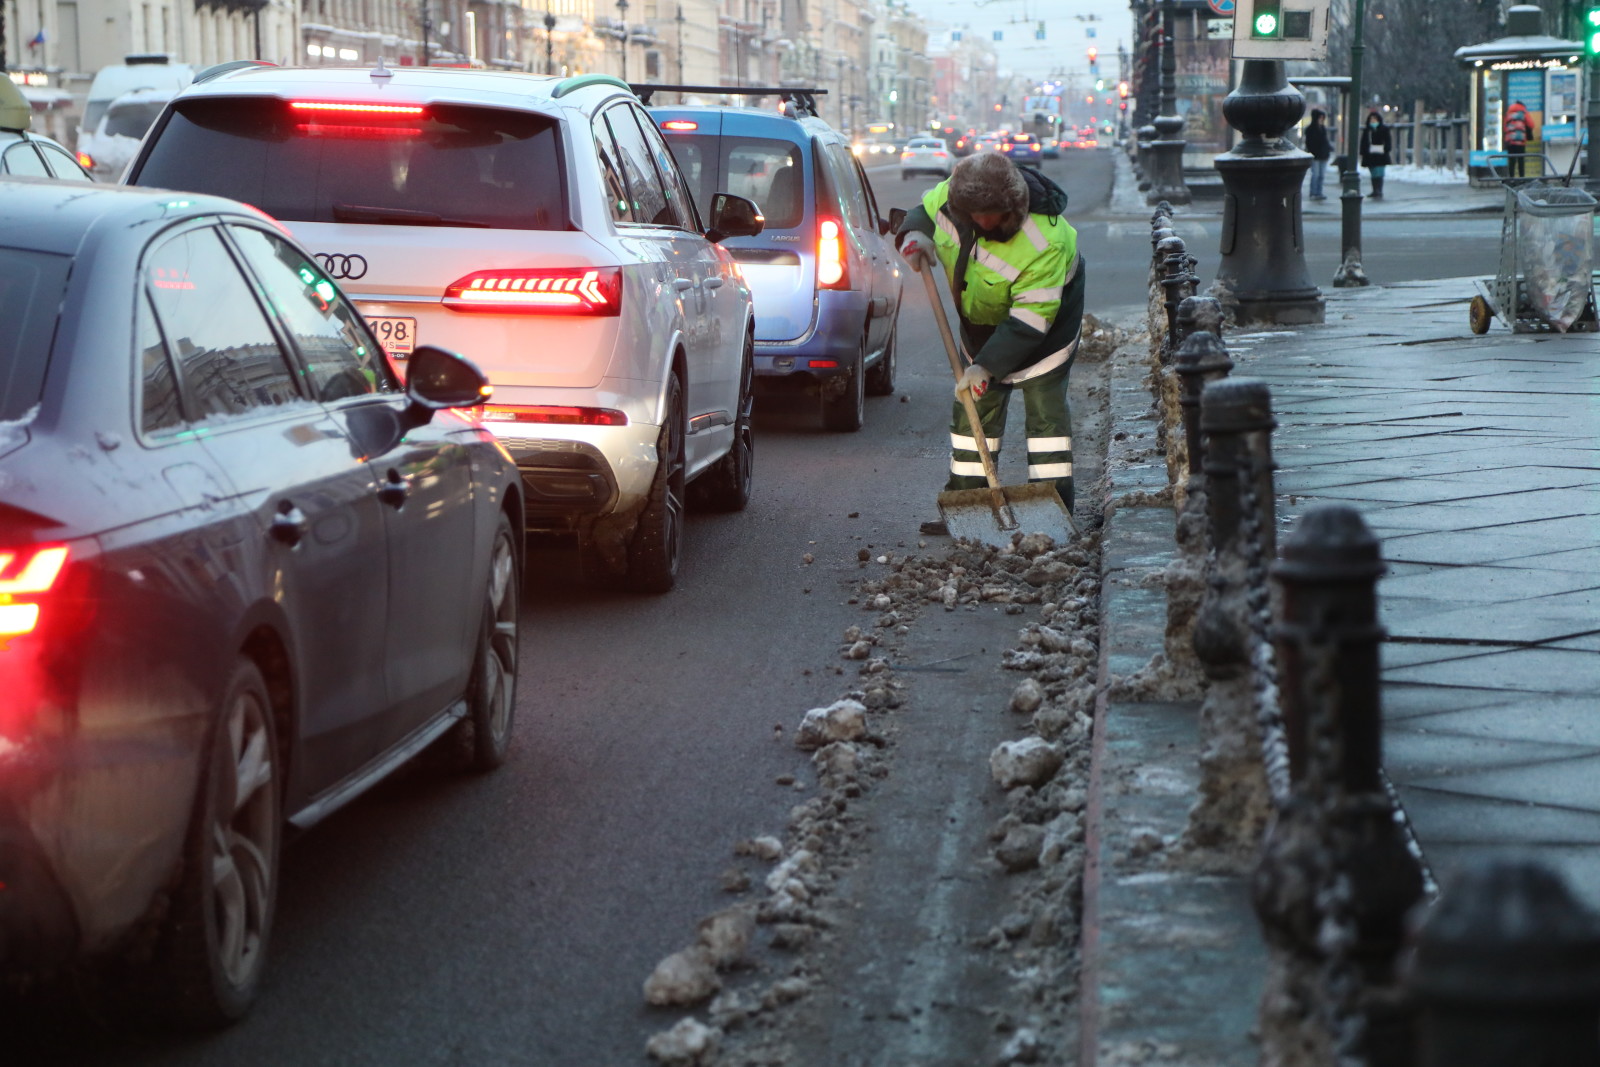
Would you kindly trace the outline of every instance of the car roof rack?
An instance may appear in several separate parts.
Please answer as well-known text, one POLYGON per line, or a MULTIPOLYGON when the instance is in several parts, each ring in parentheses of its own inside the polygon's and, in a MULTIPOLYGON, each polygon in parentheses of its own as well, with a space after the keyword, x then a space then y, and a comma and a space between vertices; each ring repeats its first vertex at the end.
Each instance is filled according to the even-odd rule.
POLYGON ((827 95, 828 90, 808 87, 770 87, 645 84, 640 83, 629 86, 646 106, 650 104, 652 95, 657 92, 695 93, 746 96, 776 96, 782 101, 792 106, 785 112, 796 118, 810 116, 815 118, 818 114, 815 97, 827 95))

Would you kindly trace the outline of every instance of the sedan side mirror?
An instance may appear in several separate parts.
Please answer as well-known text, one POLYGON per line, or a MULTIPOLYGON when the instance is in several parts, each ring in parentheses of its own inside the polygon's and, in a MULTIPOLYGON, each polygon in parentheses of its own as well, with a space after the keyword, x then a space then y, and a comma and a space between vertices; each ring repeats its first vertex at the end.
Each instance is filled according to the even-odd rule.
POLYGON ((713 196, 711 208, 711 225, 704 235, 714 243, 732 237, 754 236, 762 232, 766 220, 755 203, 746 198, 727 193, 718 193, 713 196))
POLYGON ((887 229, 882 231, 886 234, 899 232, 909 213, 904 208, 892 208, 887 223, 887 229))
POLYGON ((484 404, 492 394, 493 388, 486 375, 470 361, 455 353, 436 346, 424 345, 417 348, 407 361, 407 395, 409 402, 404 421, 412 428, 429 423, 434 412, 442 409, 472 407, 484 404))

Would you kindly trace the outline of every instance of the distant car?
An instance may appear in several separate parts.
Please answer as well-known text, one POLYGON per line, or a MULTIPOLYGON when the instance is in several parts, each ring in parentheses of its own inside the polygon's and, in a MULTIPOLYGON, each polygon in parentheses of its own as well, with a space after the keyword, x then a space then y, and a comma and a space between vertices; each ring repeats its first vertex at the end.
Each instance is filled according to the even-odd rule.
POLYGON ((824 427, 852 433, 865 423, 865 396, 886 396, 894 392, 896 328, 903 286, 903 263, 895 249, 862 165, 871 159, 854 155, 847 139, 821 119, 792 109, 783 114, 746 108, 659 105, 650 109, 698 201, 705 202, 715 189, 726 189, 759 203, 766 221, 763 233, 723 242, 749 282, 755 301, 755 383, 764 391, 803 389, 818 391, 824 427))
POLYGON ((999 150, 1005 154, 1017 165, 1038 167, 1042 156, 1042 145, 1033 135, 1025 133, 1012 133, 998 145, 999 150))
POLYGON ((79 137, 77 161, 99 180, 109 182, 117 181, 136 154, 142 139, 160 115, 165 106, 177 93, 177 89, 139 89, 125 93, 110 104, 93 130, 87 130, 79 137))
POLYGON ((900 155, 900 172, 903 181, 919 174, 930 174, 940 177, 949 177, 952 165, 952 158, 945 140, 933 138, 912 138, 900 155))
POLYGON ((691 494, 711 509, 741 510, 749 500, 753 466, 751 403, 754 320, 748 285, 720 241, 762 230, 756 206, 740 197, 706 195, 706 222, 656 127, 626 84, 602 73, 558 79, 515 72, 419 67, 368 69, 249 67, 203 75, 173 100, 128 173, 128 183, 228 195, 261 208, 283 222, 347 288, 390 354, 400 361, 421 342, 473 353, 497 388, 482 417, 517 459, 525 483, 528 528, 576 540, 585 570, 601 583, 661 594, 676 584, 691 494))
POLYGON ((71 181, 93 181, 93 177, 82 168, 67 149, 50 138, 29 132, 32 119, 32 109, 18 87, 8 78, 0 78, 0 175, 51 177, 71 181))
POLYGON ((122 63, 103 67, 95 74, 88 91, 82 120, 77 132, 78 142, 97 128, 103 115, 113 102, 126 93, 139 89, 162 89, 175 92, 189 85, 195 76, 195 70, 187 64, 173 63, 168 55, 162 53, 128 54, 122 63))
POLYGON ((510 456, 489 432, 459 412, 487 399, 487 379, 465 359, 427 345, 415 351, 404 387, 366 325, 317 261, 259 212, 222 198, 35 179, 0 179, 0 763, 0 975, 6 983, 109 963, 105 980, 137 984, 148 1005, 183 1026, 213 1027, 244 1015, 260 989, 279 887, 279 849, 286 833, 315 825, 452 730, 477 770, 499 766, 511 740, 519 659, 522 485, 510 456))
POLYGON ((976 149, 977 135, 975 131, 970 130, 956 138, 952 146, 952 152, 955 157, 962 158, 972 154, 976 149))
POLYGON ((1059 139, 1052 137, 1042 139, 1041 144, 1041 154, 1043 159, 1050 160, 1060 159, 1060 144, 1059 139))
POLYGON ((996 133, 990 133, 978 136, 974 146, 974 152, 991 151, 999 151, 1005 135, 996 133))

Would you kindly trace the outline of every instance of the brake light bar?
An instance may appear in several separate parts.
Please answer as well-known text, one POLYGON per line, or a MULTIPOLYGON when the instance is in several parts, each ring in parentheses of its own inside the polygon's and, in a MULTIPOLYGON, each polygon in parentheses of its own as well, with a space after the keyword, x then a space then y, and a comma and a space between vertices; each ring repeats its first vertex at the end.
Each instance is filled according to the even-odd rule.
POLYGON ((818 224, 817 263, 817 281, 823 288, 842 289, 849 287, 848 270, 844 253, 844 236, 841 220, 831 217, 821 217, 818 224))
POLYGON ((690 120, 675 119, 665 121, 661 124, 663 129, 671 131, 693 131, 698 129, 698 123, 690 120))
POLYGON ((613 316, 620 314, 622 286, 621 267, 581 268, 556 268, 489 270, 474 272, 450 284, 443 297, 444 305, 458 311, 523 312, 554 314, 613 316))
POLYGON ((624 426, 629 423, 626 413, 613 409, 550 405, 516 406, 482 406, 478 411, 478 417, 485 423, 534 423, 599 426, 624 426))
POLYGON ((291 101, 289 106, 292 110, 311 113, 357 114, 367 116, 383 116, 410 117, 423 115, 425 110, 422 106, 350 102, 291 101))
POLYGON ((0 550, 0 640, 33 632, 38 625, 40 610, 38 602, 17 601, 18 597, 43 595, 51 590, 65 566, 69 553, 68 547, 61 545, 50 545, 23 552, 15 550, 0 550))

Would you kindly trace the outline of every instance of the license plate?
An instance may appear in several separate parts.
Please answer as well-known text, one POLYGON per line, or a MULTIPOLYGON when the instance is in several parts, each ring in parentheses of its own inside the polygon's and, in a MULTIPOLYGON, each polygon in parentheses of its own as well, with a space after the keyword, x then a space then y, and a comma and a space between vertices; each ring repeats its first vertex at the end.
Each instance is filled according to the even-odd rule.
POLYGON ((366 320, 374 335, 389 357, 396 360, 405 360, 415 349, 417 332, 416 319, 411 317, 367 317, 366 320))

